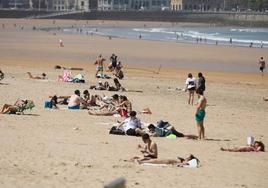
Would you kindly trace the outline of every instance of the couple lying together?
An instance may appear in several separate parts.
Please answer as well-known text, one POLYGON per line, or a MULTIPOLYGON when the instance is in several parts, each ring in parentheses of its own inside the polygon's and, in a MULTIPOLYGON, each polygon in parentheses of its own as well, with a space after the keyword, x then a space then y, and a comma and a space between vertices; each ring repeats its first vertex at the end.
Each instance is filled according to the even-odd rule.
POLYGON ((147 127, 148 131, 147 130, 142 128, 142 125, 140 120, 136 117, 137 113, 135 111, 131 111, 128 118, 127 118, 122 122, 116 126, 112 127, 109 133, 112 134, 122 135, 135 136, 140 136, 145 135, 147 131, 150 136, 159 137, 166 137, 170 135, 174 135, 176 137, 183 137, 191 139, 195 139, 198 137, 194 135, 186 135, 177 131, 174 127, 169 124, 168 122, 160 121, 155 125, 151 124, 147 127))

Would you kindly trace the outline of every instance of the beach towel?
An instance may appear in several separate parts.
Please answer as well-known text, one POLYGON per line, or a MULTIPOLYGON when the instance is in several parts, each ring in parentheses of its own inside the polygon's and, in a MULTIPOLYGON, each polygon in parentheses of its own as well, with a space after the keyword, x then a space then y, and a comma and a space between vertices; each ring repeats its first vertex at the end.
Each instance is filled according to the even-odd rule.
POLYGON ((154 164, 148 163, 144 163, 140 165, 145 166, 159 167, 166 167, 169 165, 165 164, 154 164))
POLYGON ((66 69, 65 71, 64 69, 63 76, 59 75, 58 77, 58 81, 69 82, 71 82, 73 80, 71 76, 71 71, 66 69))

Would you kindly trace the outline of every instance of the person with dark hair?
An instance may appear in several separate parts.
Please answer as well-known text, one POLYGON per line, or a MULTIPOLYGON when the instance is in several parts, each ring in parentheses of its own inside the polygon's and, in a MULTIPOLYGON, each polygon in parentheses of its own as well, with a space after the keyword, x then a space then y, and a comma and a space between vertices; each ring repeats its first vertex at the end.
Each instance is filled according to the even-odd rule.
POLYGON ((118 114, 118 110, 119 111, 117 107, 116 107, 119 103, 119 98, 118 94, 114 94, 112 97, 112 101, 108 100, 111 102, 104 102, 104 104, 98 109, 100 110, 91 110, 89 109, 88 111, 89 115, 104 116, 111 116, 115 114, 118 114))
POLYGON ((131 112, 132 110, 132 104, 128 99, 126 96, 122 95, 119 97, 119 104, 116 106, 119 107, 120 112, 121 116, 127 117, 127 114, 131 112))
POLYGON ((151 136, 158 137, 165 137, 171 135, 169 134, 173 134, 177 136, 178 137, 184 137, 184 134, 179 132, 172 126, 171 125, 167 127, 163 128, 161 128, 152 124, 151 123, 148 127, 149 131, 151 135, 151 136))
POLYGON ((68 109, 70 109, 75 110, 80 109, 80 103, 82 102, 82 98, 80 96, 80 92, 79 90, 75 90, 74 94, 72 95, 71 96, 68 103, 68 109))
POLYGON ((185 83, 186 85, 185 91, 188 91, 189 92, 188 103, 189 105, 193 105, 194 98, 194 94, 196 87, 196 79, 191 75, 193 74, 189 73, 185 83))
POLYGON ((198 138, 200 139, 204 139, 205 137, 205 136, 204 119, 206 114, 205 110, 207 102, 206 98, 203 95, 203 91, 201 89, 197 89, 199 90, 196 90, 197 96, 198 94, 198 100, 199 98, 198 102, 195 115, 195 119, 197 123, 198 134, 198 138))
POLYGON ((142 157, 138 157, 138 156, 132 158, 131 161, 136 161, 136 160, 140 162, 145 161, 152 159, 156 159, 158 156, 158 151, 157 144, 151 140, 149 135, 146 133, 142 135, 142 139, 145 144, 143 147, 140 143, 138 146, 138 149, 140 149, 140 151, 143 155, 142 157))
POLYGON ((117 65, 117 56, 114 54, 112 54, 112 56, 110 58, 111 63, 109 67, 107 68, 111 71, 113 71, 117 65))
POLYGON ((122 67, 116 66, 115 70, 114 68, 115 72, 114 70, 114 76, 121 80, 122 79, 124 78, 124 74, 121 68, 122 67))
POLYGON ((222 151, 237 152, 263 152, 265 151, 265 147, 263 143, 260 141, 255 141, 253 145, 241 147, 229 148, 221 148, 222 151))
POLYGON ((144 135, 144 131, 142 131, 141 127, 141 123, 139 119, 135 116, 137 115, 136 111, 132 111, 129 113, 129 117, 127 118, 121 123, 117 126, 117 129, 123 129, 126 135, 133 136, 140 136, 144 135))
POLYGON ((199 72, 198 75, 198 81, 197 88, 195 89, 199 89, 203 91, 204 92, 206 88, 205 83, 206 82, 205 78, 201 72, 199 72))
POLYGON ((29 72, 27 72, 28 75, 30 79, 46 79, 46 74, 44 73, 42 73, 41 77, 39 76, 34 76, 29 72))
POLYGON ((263 57, 261 57, 259 61, 260 68, 259 68, 262 75, 263 78, 263 74, 265 67, 265 61, 263 57))

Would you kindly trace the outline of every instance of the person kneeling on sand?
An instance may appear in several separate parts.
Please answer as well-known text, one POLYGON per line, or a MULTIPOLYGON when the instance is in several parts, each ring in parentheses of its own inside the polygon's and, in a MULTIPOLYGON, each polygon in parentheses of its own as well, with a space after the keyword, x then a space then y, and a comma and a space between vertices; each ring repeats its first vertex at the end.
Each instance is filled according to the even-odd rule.
POLYGON ((27 73, 29 77, 29 79, 46 79, 46 74, 44 73, 42 73, 41 77, 37 76, 33 76, 30 72, 27 72, 27 73))
POLYGON ((71 96, 68 103, 68 109, 77 110, 75 109, 80 109, 80 104, 82 101, 81 97, 80 96, 80 92, 79 90, 75 90, 74 94, 72 95, 71 96))
POLYGON ((110 131, 110 134, 118 134, 122 135, 125 134, 129 136, 141 136, 145 134, 145 133, 141 128, 141 123, 139 119, 136 116, 137 113, 134 111, 132 111, 128 114, 131 116, 127 118, 117 126, 112 127, 110 131))
POLYGON ((255 141, 253 145, 240 147, 230 148, 221 148, 222 151, 237 152, 263 152, 265 151, 265 147, 263 143, 260 141, 255 141))

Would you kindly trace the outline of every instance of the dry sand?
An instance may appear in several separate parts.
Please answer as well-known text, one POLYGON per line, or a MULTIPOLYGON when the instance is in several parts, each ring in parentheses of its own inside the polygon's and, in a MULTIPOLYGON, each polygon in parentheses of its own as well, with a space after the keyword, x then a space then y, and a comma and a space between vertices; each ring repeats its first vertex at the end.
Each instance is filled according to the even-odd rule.
MULTIPOLYGON (((263 56, 267 60, 268 49, 254 49, 235 47, 212 46, 120 39, 110 39, 94 36, 65 35, 59 32, 54 36, 52 32, 32 31, 33 26, 46 26, 53 25, 51 20, 5 20, 1 19, 0 24, 8 23, 5 29, 0 28, 0 69, 7 75, 0 86, 0 106, 6 103, 13 104, 18 97, 35 100, 36 107, 31 111, 27 111, 25 115, 0 115, 0 141, 1 145, 0 154, 0 187, 100 187, 117 177, 122 176, 127 179, 127 187, 240 187, 253 187, 264 188, 268 186, 268 168, 267 153, 230 153, 220 151, 220 147, 228 147, 246 145, 246 136, 254 136, 256 140, 260 139, 267 145, 268 102, 261 101, 263 96, 268 97, 268 74, 262 80, 258 70, 258 57, 263 56), (49 95, 71 95, 75 89, 83 90, 98 82, 94 77, 95 68, 92 63, 100 52, 108 59, 112 52, 117 53, 123 63, 126 77, 121 84, 129 89, 143 90, 143 93, 124 93, 132 101, 134 109, 138 111, 149 106, 152 111, 153 115, 138 115, 143 122, 154 123, 162 119, 168 121, 180 131, 187 134, 197 134, 194 117, 195 107, 187 105, 187 93, 173 90, 178 86, 184 87, 186 75, 191 71, 195 76, 201 69, 207 80, 206 96, 209 104, 205 121, 206 137, 212 141, 197 141, 182 139, 152 138, 159 146, 159 159, 172 159, 192 153, 200 159, 201 167, 197 169, 191 169, 172 167, 145 167, 122 161, 138 154, 137 145, 141 142, 141 138, 109 135, 108 130, 112 124, 122 118, 89 116, 86 111, 46 110, 43 106, 49 95), (82 67, 86 69, 82 72, 88 81, 84 84, 61 83, 56 81, 57 75, 61 75, 63 71, 53 69, 56 64, 71 67, 82 67), (29 71, 38 76, 43 72, 47 73, 50 81, 30 80, 25 74, 29 71), (65 47, 59 49, 58 44, 59 37, 63 39, 65 47), (152 72, 158 69, 159 64, 165 65, 157 75, 152 72), (14 27, 14 23, 24 26, 24 31, 14 27)), ((85 24, 86 21, 57 21, 57 25, 85 24)), ((142 25, 142 22, 114 22, 110 21, 102 24, 142 25)), ((99 91, 89 91, 98 94, 111 95, 115 92, 99 91)), ((90 21, 89 24, 95 24, 101 21, 90 21)), ((144 23, 157 25, 162 23, 144 23)), ((80 73, 73 70, 73 74, 80 73)))

